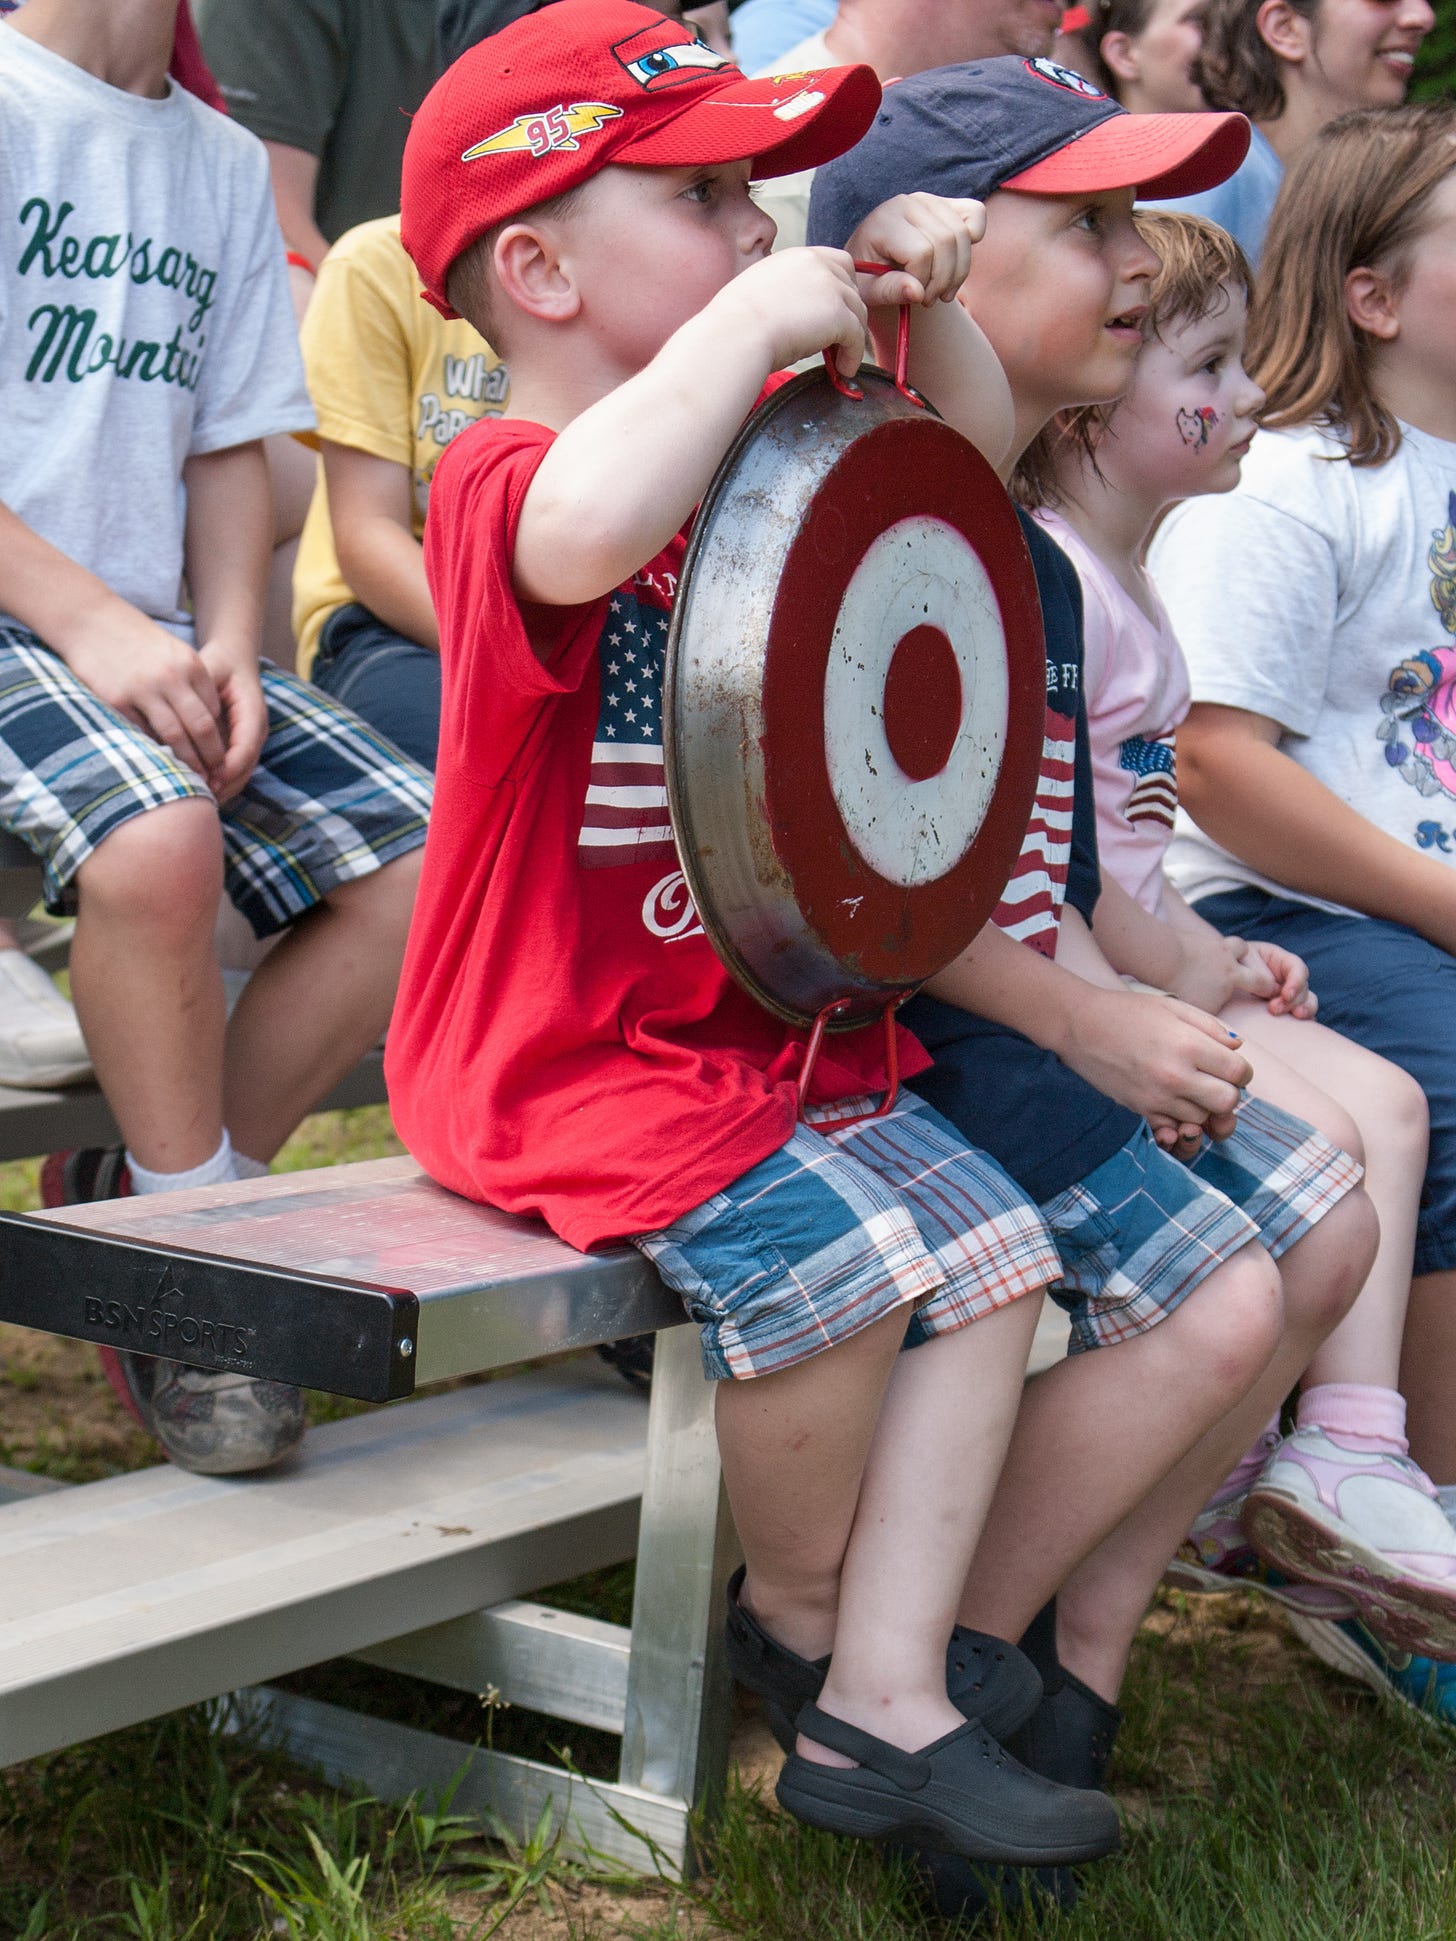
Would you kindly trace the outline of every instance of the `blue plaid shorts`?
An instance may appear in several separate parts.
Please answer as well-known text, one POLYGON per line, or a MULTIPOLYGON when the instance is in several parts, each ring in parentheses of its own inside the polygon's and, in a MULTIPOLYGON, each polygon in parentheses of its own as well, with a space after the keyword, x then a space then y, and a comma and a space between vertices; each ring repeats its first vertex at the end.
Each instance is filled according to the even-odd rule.
POLYGON ((1186 1166, 1159 1147, 1145 1123, 1113 1157, 1040 1208, 1062 1258, 1062 1271, 1049 1292, 1071 1316, 1071 1353, 1125 1341, 1166 1319, 1198 1284, 1241 1248, 1257 1240, 1276 1260, 1317 1223, 1363 1176, 1358 1163, 1304 1122, 1262 1100, 1250 1098, 1239 1109, 1236 1131, 1222 1143, 1205 1139, 1201 1151, 1186 1166))
MULTIPOLYGON (((907 1310, 907 1347, 950 1333, 1059 1277, 1059 1259, 1034 1207, 994 1161, 971 1148, 942 1116, 907 1093, 887 1118, 824 1131, 800 1123, 784 1146, 669 1227, 634 1239, 700 1325, 704 1369, 709 1379, 746 1378, 789 1368, 846 1339, 898 1308, 907 1310)), ((858 1100, 822 1116, 833 1117, 869 1106, 858 1100)))
MULTIPOLYGON (((432 793, 431 778, 355 715, 297 677, 265 663, 261 672, 270 728, 257 767, 245 788, 220 811, 227 893, 260 938, 281 930, 345 882, 365 875, 423 844, 432 793)), ((45 906, 56 914, 74 914, 76 872, 103 840, 130 818, 172 802, 212 796, 193 770, 96 696, 28 629, 0 620, 0 826, 25 840, 43 862, 45 906)))

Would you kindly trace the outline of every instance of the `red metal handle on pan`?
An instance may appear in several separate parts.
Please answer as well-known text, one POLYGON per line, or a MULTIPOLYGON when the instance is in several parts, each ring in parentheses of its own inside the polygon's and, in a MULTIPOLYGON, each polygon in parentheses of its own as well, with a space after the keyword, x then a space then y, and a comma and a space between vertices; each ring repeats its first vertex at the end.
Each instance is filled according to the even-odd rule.
POLYGON ((815 1018, 807 1044, 804 1063, 798 1082, 798 1117, 801 1122, 812 1123, 814 1131, 827 1132, 886 1117, 895 1105, 899 1087, 898 1054, 894 1015, 899 1005, 909 993, 903 992, 892 996, 881 1014, 886 1043, 885 1055, 888 1084, 880 1105, 873 1112, 853 1114, 833 1120, 806 1122, 805 1115, 809 1087, 829 1022, 848 1007, 850 999, 836 1000, 825 1006, 815 1018))
MULTIPOLYGON (((908 383, 908 368, 910 317, 910 305, 900 306, 894 376, 895 387, 909 402, 923 409, 925 402, 908 383)), ((841 395, 857 400, 863 398, 863 391, 839 373, 833 349, 827 349, 823 354, 828 380, 841 395)), ((873 275, 893 273, 893 266, 854 260, 853 268, 860 273, 873 275)))

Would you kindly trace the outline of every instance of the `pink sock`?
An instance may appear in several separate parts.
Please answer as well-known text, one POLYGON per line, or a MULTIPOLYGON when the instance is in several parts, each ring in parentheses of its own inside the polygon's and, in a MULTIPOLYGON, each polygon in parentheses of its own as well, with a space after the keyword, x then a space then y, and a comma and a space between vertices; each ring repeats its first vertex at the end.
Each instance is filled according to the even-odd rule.
POLYGON ((1280 1437, 1279 1417, 1276 1411, 1254 1445, 1240 1460, 1216 1492, 1213 1501, 1217 1503, 1244 1494, 1264 1468, 1273 1447, 1280 1437))
POLYGON ((1342 1443, 1362 1451, 1407 1455, 1410 1448, 1405 1434, 1406 1406, 1404 1398, 1392 1388, 1357 1383, 1325 1383, 1308 1388, 1300 1394, 1297 1413, 1298 1428, 1317 1427, 1339 1437, 1342 1443))

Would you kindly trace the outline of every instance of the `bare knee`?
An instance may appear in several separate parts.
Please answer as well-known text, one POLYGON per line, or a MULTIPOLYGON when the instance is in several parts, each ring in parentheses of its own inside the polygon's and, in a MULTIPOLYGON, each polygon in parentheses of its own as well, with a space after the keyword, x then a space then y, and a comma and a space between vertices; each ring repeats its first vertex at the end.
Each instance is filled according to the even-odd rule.
POLYGON ((1204 1382, 1232 1406, 1260 1375, 1274 1353, 1285 1325, 1285 1302, 1280 1273, 1263 1246, 1251 1242, 1226 1261, 1189 1296, 1178 1313, 1184 1354, 1194 1359, 1204 1382))
POLYGON ((128 820, 104 839, 80 867, 76 878, 81 923, 94 916, 144 926, 159 938, 201 932, 210 939, 224 883, 221 832, 213 804, 195 799, 171 803, 128 820))
POLYGON ((1363 1187, 1357 1187, 1326 1213, 1319 1223, 1292 1248, 1281 1264, 1288 1324, 1319 1340, 1333 1330, 1353 1305, 1372 1267, 1379 1244, 1379 1221, 1374 1207, 1363 1187))
POLYGON ((325 903, 336 912, 365 916, 387 928, 399 928, 401 941, 412 916, 424 854, 422 846, 390 861, 368 875, 339 884, 326 895, 325 903))
POLYGON ((1360 1112, 1366 1151, 1388 1166, 1394 1164, 1415 1174, 1424 1171, 1429 1140, 1429 1106, 1422 1086, 1410 1073, 1386 1060, 1371 1058, 1374 1069, 1369 1085, 1361 1091, 1360 1112))

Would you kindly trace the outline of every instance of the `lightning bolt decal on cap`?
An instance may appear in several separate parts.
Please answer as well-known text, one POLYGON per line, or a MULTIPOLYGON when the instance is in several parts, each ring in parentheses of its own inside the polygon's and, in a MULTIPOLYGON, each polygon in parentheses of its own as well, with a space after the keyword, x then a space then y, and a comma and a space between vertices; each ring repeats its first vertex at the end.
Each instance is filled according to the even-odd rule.
POLYGON ((606 122, 623 114, 619 107, 601 102, 578 102, 570 105, 560 104, 539 113, 522 115, 463 152, 460 160, 468 162, 490 155, 522 153, 544 156, 552 152, 578 150, 578 136, 599 132, 606 122))

